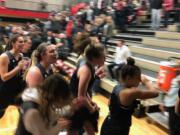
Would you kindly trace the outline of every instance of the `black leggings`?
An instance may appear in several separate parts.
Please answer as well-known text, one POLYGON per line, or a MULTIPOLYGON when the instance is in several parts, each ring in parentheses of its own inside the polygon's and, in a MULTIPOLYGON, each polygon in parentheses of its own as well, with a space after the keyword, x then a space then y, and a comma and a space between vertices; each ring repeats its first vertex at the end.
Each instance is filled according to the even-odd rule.
POLYGON ((126 124, 122 125, 118 124, 117 120, 113 120, 109 118, 111 117, 107 116, 103 123, 101 130, 100 135, 129 135, 129 128, 130 130, 129 126, 126 126, 126 124))
POLYGON ((169 114, 169 123, 168 121, 170 131, 170 135, 180 135, 180 128, 179 130, 180 126, 179 128, 180 123, 180 119, 179 116, 176 115, 175 111, 175 107, 166 107, 166 109, 169 114))

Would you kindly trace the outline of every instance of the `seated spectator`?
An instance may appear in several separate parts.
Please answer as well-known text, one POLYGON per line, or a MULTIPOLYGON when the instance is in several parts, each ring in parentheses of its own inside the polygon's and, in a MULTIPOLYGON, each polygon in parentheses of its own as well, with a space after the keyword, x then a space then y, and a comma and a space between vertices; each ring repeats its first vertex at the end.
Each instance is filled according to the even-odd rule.
POLYGON ((94 26, 93 27, 91 33, 91 35, 94 35, 98 36, 99 40, 101 41, 103 31, 104 23, 105 25, 104 19, 103 21, 104 15, 103 17, 95 18, 94 26))
POLYGON ((126 42, 123 40, 119 40, 121 41, 118 41, 115 54, 114 61, 112 64, 108 65, 108 69, 111 77, 113 78, 111 79, 115 79, 116 78, 113 72, 113 69, 116 65, 117 67, 117 68, 121 69, 121 67, 125 64, 126 64, 127 61, 126 61, 128 57, 132 56, 131 55, 130 51, 126 45, 124 43, 126 42))

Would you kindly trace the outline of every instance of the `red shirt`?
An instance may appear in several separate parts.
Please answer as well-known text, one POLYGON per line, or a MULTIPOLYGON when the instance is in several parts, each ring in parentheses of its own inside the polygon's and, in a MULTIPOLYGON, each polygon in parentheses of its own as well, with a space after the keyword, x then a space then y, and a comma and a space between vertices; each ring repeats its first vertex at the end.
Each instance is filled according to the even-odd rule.
POLYGON ((164 0, 163 5, 165 11, 168 11, 173 10, 174 5, 173 0, 164 0))
POLYGON ((116 10, 122 10, 125 6, 124 2, 118 2, 116 8, 116 10))

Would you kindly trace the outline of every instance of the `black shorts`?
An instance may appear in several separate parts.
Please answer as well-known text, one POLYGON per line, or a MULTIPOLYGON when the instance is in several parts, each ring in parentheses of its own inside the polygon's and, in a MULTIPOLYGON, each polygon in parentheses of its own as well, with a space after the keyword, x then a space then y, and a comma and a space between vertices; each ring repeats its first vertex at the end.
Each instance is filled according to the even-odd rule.
POLYGON ((128 135, 129 133, 129 126, 127 126, 120 124, 118 120, 114 120, 112 119, 108 116, 107 116, 102 125, 100 135, 128 135))
POLYGON ((76 130, 81 131, 79 130, 83 129, 83 125, 85 121, 89 121, 92 125, 93 126, 95 131, 98 132, 98 125, 99 111, 95 111, 94 113, 90 113, 88 109, 86 107, 82 107, 82 108, 75 112, 74 114, 70 119, 72 122, 71 126, 71 130, 76 130))

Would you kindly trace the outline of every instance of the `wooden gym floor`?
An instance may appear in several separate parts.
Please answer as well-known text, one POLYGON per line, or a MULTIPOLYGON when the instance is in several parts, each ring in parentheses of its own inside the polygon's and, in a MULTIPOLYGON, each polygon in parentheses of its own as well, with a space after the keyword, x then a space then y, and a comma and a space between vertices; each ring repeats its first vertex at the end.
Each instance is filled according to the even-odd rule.
MULTIPOLYGON (((130 132, 130 135, 167 135, 167 133, 161 129, 156 125, 147 123, 146 120, 146 118, 142 118, 138 119, 134 117, 132 117, 132 124, 130 132)), ((18 117, 19 117, 17 109, 13 106, 9 106, 3 118, 1 119, 0 120, 0 135, 14 135, 14 132, 17 125, 18 117)), ((106 116, 107 116, 108 112, 107 103, 108 105, 108 99, 101 95, 97 95, 93 97, 93 100, 99 105, 101 109, 100 111, 99 128, 100 128, 103 121, 106 116)), ((99 135, 99 133, 97 134, 99 135)))

